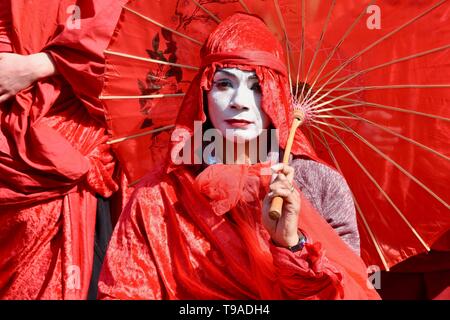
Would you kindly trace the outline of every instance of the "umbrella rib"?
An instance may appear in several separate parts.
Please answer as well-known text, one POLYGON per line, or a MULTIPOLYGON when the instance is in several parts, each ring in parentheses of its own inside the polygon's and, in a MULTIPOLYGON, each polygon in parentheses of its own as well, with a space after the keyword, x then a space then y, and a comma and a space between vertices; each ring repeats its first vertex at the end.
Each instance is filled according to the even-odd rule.
POLYGON ((197 44, 198 45, 202 46, 202 42, 197 40, 171 28, 164 25, 140 13, 126 6, 122 7, 128 11, 142 18, 143 19, 152 23, 175 34, 191 41, 197 44))
MULTIPOLYGON (((417 89, 438 88, 450 88, 450 84, 399 84, 395 85, 388 85, 370 86, 354 87, 340 88, 333 90, 336 91, 361 91, 374 90, 395 89, 411 89, 409 88, 417 89)), ((330 91, 326 91, 326 92, 330 92, 331 90, 330 91)))
POLYGON ((299 58, 298 65, 296 81, 296 85, 295 86, 296 88, 294 97, 297 97, 298 93, 299 85, 299 80, 300 76, 303 72, 304 54, 304 40, 306 19, 305 16, 306 15, 305 0, 302 0, 301 3, 302 8, 301 9, 302 13, 301 24, 301 41, 299 58))
POLYGON ((308 129, 308 134, 309 132, 310 139, 313 149, 316 149, 315 143, 313 137, 313 133, 310 127, 308 126, 305 127, 308 129))
POLYGON ((333 119, 335 118, 344 119, 350 119, 354 120, 356 118, 349 116, 341 116, 333 114, 334 115, 314 115, 314 118, 318 118, 321 119, 319 118, 328 119, 326 118, 331 119, 329 118, 333 119))
POLYGON ((289 84, 291 94, 293 94, 292 83, 292 78, 290 64, 290 52, 286 28, 283 17, 282 16, 278 0, 273 0, 274 5, 276 9, 277 15, 278 18, 282 28, 285 42, 286 49, 287 65, 288 72, 289 84))
POLYGON ((334 154, 329 146, 328 142, 327 142, 325 137, 322 132, 319 131, 320 137, 316 134, 314 132, 312 133, 322 145, 326 148, 333 162, 338 170, 341 174, 343 177, 344 175, 340 167, 334 154))
MULTIPOLYGON (((405 57, 398 59, 376 66, 366 69, 353 74, 348 77, 344 77, 344 81, 329 90, 325 90, 326 93, 320 96, 315 100, 311 102, 312 104, 316 103, 324 98, 334 91, 342 91, 342 89, 339 89, 340 87, 349 81, 363 74, 394 63, 404 61, 431 53, 448 48, 450 48, 450 45, 446 45, 446 46, 438 48, 415 54, 411 56, 405 57)), ((317 92, 317 94, 324 89, 323 85, 317 92)), ((337 80, 327 83, 329 84, 333 84, 337 80)), ((315 95, 310 99, 312 100, 315 95)))
POLYGON ((357 115, 351 112, 344 110, 340 110, 340 111, 351 115, 352 117, 333 116, 329 116, 334 117, 341 119, 341 118, 346 119, 346 118, 355 119, 355 118, 370 124, 380 129, 400 138, 406 141, 432 153, 444 159, 445 160, 450 161, 450 157, 447 156, 421 143, 415 140, 405 136, 390 129, 384 126, 357 115))
POLYGON ((166 126, 136 134, 130 135, 123 137, 110 140, 106 142, 108 145, 115 144, 140 137, 148 135, 162 131, 168 130, 176 126, 174 125, 170 125, 166 126))
MULTIPOLYGON (((309 100, 308 98, 312 91, 312 89, 316 84, 320 76, 325 68, 331 60, 337 50, 342 44, 348 36, 353 30, 362 17, 366 14, 366 7, 364 7, 364 8, 359 15, 353 22, 350 26, 346 31, 342 37, 333 48, 331 52, 330 52, 325 60, 321 65, 319 69, 319 72, 315 75, 314 80, 307 93, 304 100, 306 101, 309 100)), ((377 0, 371 0, 370 4, 369 5, 373 4, 377 0)))
POLYGON ((306 74, 305 80, 303 84, 302 89, 300 96, 301 98, 303 95, 304 89, 309 77, 309 75, 317 57, 318 52, 322 45, 325 34, 328 28, 328 26, 331 16, 331 14, 333 10, 337 0, 333 0, 333 1, 330 7, 323 27, 321 33, 319 40, 315 49, 314 54, 306 74))
POLYGON ((359 76, 374 70, 382 68, 390 65, 393 64, 417 58, 430 54, 445 50, 450 48, 450 44, 447 44, 447 45, 421 52, 397 59, 388 62, 375 66, 369 68, 358 72, 348 77, 343 77, 332 81, 327 84, 332 84, 345 80, 350 77, 352 80, 355 76, 359 76))
POLYGON ((346 131, 350 133, 352 133, 352 131, 348 129, 346 129, 341 127, 327 122, 323 122, 318 120, 313 120, 314 124, 315 123, 321 124, 328 127, 332 127, 346 131))
POLYGON ((343 63, 338 67, 334 69, 318 80, 319 82, 323 80, 331 74, 333 75, 328 78, 326 82, 322 85, 308 101, 311 101, 318 93, 322 91, 325 86, 342 70, 350 63, 380 43, 389 38, 400 31, 421 18, 435 9, 442 4, 448 0, 441 0, 417 16, 408 21, 382 37, 371 44, 364 49, 357 53, 353 56, 343 63))
POLYGON ((377 153, 387 161, 393 165, 404 174, 413 181, 426 191, 448 209, 450 209, 450 205, 448 204, 435 193, 424 184, 421 181, 391 158, 381 151, 376 147, 360 135, 354 130, 344 123, 338 119, 335 120, 345 127, 340 129, 345 130, 346 127, 347 129, 346 131, 350 130, 354 136, 355 136, 365 143, 369 147, 377 153))
POLYGON ((334 102, 335 101, 340 100, 348 96, 350 96, 358 93, 364 90, 362 89, 354 91, 353 91, 337 97, 333 97, 331 100, 323 102, 317 105, 314 105, 308 108, 309 111, 314 111, 322 107, 330 104, 334 102))
POLYGON ((135 99, 156 99, 163 98, 178 97, 182 97, 186 94, 184 93, 177 93, 173 94, 163 94, 143 95, 115 95, 117 96, 103 95, 99 96, 100 101, 101 100, 114 100, 135 99))
POLYGON ((284 41, 286 46, 286 57, 289 80, 289 87, 291 94, 293 94, 292 89, 292 84, 291 65, 290 52, 289 45, 286 28, 283 17, 281 14, 280 6, 278 2, 278 0, 273 0, 273 3, 277 12, 278 20, 280 21, 281 27, 283 30, 284 41))
MULTIPOLYGON (((356 198, 352 191, 351 193, 352 197, 359 216, 360 217, 367 232, 374 245, 377 252, 381 260, 386 271, 389 271, 389 267, 380 245, 368 223, 364 215, 356 198)), ((313 133, 317 138, 325 147, 330 155, 334 164, 343 177, 344 175, 335 156, 330 147, 323 133, 319 131, 321 138, 314 133, 313 133)))
POLYGON ((195 0, 191 0, 194 4, 198 6, 198 7, 206 13, 218 24, 222 21, 210 11, 207 9, 205 7, 195 0))
MULTIPOLYGON (((450 84, 431 84, 427 85, 407 84, 400 85, 376 86, 365 86, 361 87, 345 88, 337 89, 334 91, 350 91, 350 92, 341 96, 331 99, 333 100, 323 102, 317 105, 314 105, 315 102, 307 102, 308 106, 310 103, 314 106, 308 108, 310 110, 314 110, 318 109, 335 101, 358 93, 364 91, 373 90, 396 89, 409 89, 413 88, 417 89, 432 88, 450 88, 450 84)), ((324 97, 317 99, 320 100, 324 97)), ((328 94, 326 92, 325 96, 328 94)))
MULTIPOLYGON (((356 103, 354 104, 342 105, 334 107, 325 108, 321 109, 317 109, 312 112, 313 116, 315 116, 327 111, 331 111, 336 110, 345 109, 353 107, 365 105, 362 103, 356 103)), ((346 99, 341 99, 344 100, 346 99)))
POLYGON ((385 257, 379 244, 365 217, 359 204, 355 197, 353 197, 358 214, 362 221, 364 226, 370 237, 381 260, 386 271, 390 271, 390 269, 385 257))
POLYGON ((168 65, 183 68, 195 70, 199 70, 199 68, 194 66, 187 65, 174 63, 165 61, 158 60, 156 59, 146 58, 134 55, 108 50, 104 50, 104 53, 107 54, 126 58, 136 60, 147 62, 155 63, 157 64, 168 65))
POLYGON ((312 125, 314 127, 330 136, 340 143, 341 145, 353 159, 363 171, 376 187, 386 199, 389 203, 399 215, 419 241, 425 248, 428 251, 430 251, 430 248, 425 242, 401 211, 395 204, 388 194, 387 194, 365 167, 349 148, 342 140, 336 132, 331 128, 330 129, 334 132, 334 136, 327 131, 320 128, 318 126, 312 125))
POLYGON ((424 16, 428 14, 448 0, 441 0, 436 3, 418 15, 390 32, 374 42, 350 58, 340 66, 334 69, 318 80, 321 81, 337 70, 337 73, 327 80, 331 79, 347 65, 351 62, 382 42, 389 38, 397 33, 415 22, 424 16))
MULTIPOLYGON (((354 104, 352 104, 335 107, 315 110, 314 113, 319 113, 332 110, 337 110, 344 109, 356 106, 361 106, 378 108, 383 109, 416 115, 419 116, 428 117, 439 120, 450 122, 450 118, 448 118, 432 114, 406 109, 385 105, 357 100, 351 99, 345 99, 343 98, 339 100, 351 102, 357 102, 354 104)), ((334 96, 330 96, 330 98, 335 98, 334 96)))
POLYGON ((244 9, 244 11, 245 9, 247 13, 251 13, 247 6, 243 0, 239 0, 239 2, 244 9))

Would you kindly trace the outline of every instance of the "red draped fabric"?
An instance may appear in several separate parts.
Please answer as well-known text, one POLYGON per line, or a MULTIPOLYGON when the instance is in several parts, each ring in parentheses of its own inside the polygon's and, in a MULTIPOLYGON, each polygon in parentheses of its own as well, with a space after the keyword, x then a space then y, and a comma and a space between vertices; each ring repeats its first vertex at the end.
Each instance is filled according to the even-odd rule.
POLYGON ((1 127, 0 144, 0 299, 81 299, 86 297, 91 274, 96 207, 96 193, 108 198, 118 187, 111 177, 115 163, 109 149, 104 143, 107 139, 102 106, 98 98, 102 86, 101 77, 104 67, 103 51, 109 42, 121 9, 120 1, 77 1, 73 0, 53 1, 33 1, 16 0, 2 2, 2 10, 10 5, 11 27, 10 39, 14 53, 23 54, 46 52, 53 58, 58 75, 40 80, 0 106, 1 127), (77 8, 81 16, 80 25, 75 24, 71 17, 77 17, 77 8))
POLYGON ((367 287, 367 275, 364 263, 343 241, 303 197, 299 228, 306 234, 310 242, 302 251, 295 253, 272 245, 267 232, 261 224, 261 202, 268 190, 269 176, 260 174, 264 164, 250 166, 244 165, 211 165, 199 174, 194 169, 178 168, 167 174, 149 174, 137 189, 130 202, 122 214, 110 244, 99 282, 99 297, 106 299, 379 299, 375 290, 367 287))
MULTIPOLYGON (((303 196, 299 227, 310 241, 303 250, 295 253, 273 245, 261 221, 262 201, 268 191, 270 177, 268 163, 249 165, 212 165, 205 168, 201 165, 177 165, 174 160, 169 167, 155 168, 138 186, 120 217, 108 249, 99 283, 99 297, 117 299, 379 299, 375 289, 367 287, 367 275, 364 263, 339 237, 303 196)), ((282 51, 278 43, 259 19, 248 15, 236 15, 223 21, 207 40, 202 51, 202 57, 210 57, 191 84, 181 107, 174 134, 179 130, 187 130, 191 139, 194 132, 194 121, 206 122, 203 104, 203 91, 209 89, 216 68, 233 66, 256 72, 262 88, 262 107, 280 133, 280 144, 284 148, 287 137, 287 125, 292 118, 285 72, 276 72, 282 51), (264 51, 273 55, 270 59, 264 59, 264 54, 250 56, 235 50, 244 46, 250 50, 264 51)), ((316 158, 314 152, 300 132, 293 147, 294 154, 316 158)), ((190 141, 172 139, 172 150, 190 141)))

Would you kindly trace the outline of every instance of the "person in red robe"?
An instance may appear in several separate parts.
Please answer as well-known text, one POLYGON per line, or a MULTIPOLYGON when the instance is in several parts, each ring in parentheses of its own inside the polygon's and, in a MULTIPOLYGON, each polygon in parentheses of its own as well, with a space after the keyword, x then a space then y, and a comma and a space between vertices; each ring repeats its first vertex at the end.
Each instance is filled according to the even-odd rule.
POLYGON ((93 261, 97 196, 108 197, 118 188, 112 177, 115 162, 109 148, 105 143, 107 136, 103 108, 98 98, 102 86, 101 77, 104 67, 103 51, 108 44, 121 10, 121 1, 115 0, 96 1, 84 0, 41 1, 8 0, 0 2, 0 262, 0 299, 85 299, 88 293, 93 261))
MULTIPOLYGON (((140 182, 120 217, 109 246, 99 280, 99 298, 104 299, 379 299, 378 293, 367 283, 367 270, 361 259, 340 237, 318 212, 294 181, 295 170, 292 166, 280 164, 272 166, 275 175, 270 175, 270 161, 259 159, 253 160, 248 147, 267 128, 277 128, 281 148, 285 149, 290 124, 293 116, 282 47, 259 17, 238 13, 222 21, 205 42, 201 54, 203 62, 183 101, 172 136, 171 151, 168 156, 168 164, 154 169, 140 182), (203 147, 193 143, 198 133, 195 122, 202 124, 203 129, 217 129, 224 144, 231 141, 234 155, 229 157, 230 149, 219 147, 204 163, 190 162, 203 147), (269 218, 269 205, 275 196, 283 197, 284 202, 282 215, 277 221, 269 218), (180 161, 181 150, 184 160, 180 161)), ((300 131, 297 131, 292 153, 296 157, 320 161, 300 131)))

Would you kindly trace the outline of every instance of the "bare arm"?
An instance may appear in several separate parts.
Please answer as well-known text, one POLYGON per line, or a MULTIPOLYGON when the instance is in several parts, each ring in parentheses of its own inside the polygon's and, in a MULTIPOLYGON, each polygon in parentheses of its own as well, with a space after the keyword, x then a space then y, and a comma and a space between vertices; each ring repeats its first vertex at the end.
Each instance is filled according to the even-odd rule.
POLYGON ((45 53, 40 53, 29 55, 22 55, 11 53, 0 53, 0 103, 5 101, 12 97, 20 91, 26 88, 38 80, 55 74, 56 70, 53 62, 49 55, 45 53))

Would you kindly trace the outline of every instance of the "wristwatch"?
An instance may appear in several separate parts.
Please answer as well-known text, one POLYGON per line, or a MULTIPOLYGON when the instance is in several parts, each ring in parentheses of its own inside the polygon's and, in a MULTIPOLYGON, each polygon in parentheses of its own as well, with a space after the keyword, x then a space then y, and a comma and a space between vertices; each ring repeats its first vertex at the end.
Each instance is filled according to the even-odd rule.
POLYGON ((286 248, 288 249, 292 252, 294 253, 302 250, 304 246, 307 242, 307 237, 302 234, 303 235, 299 236, 299 241, 296 245, 288 247, 286 248))

